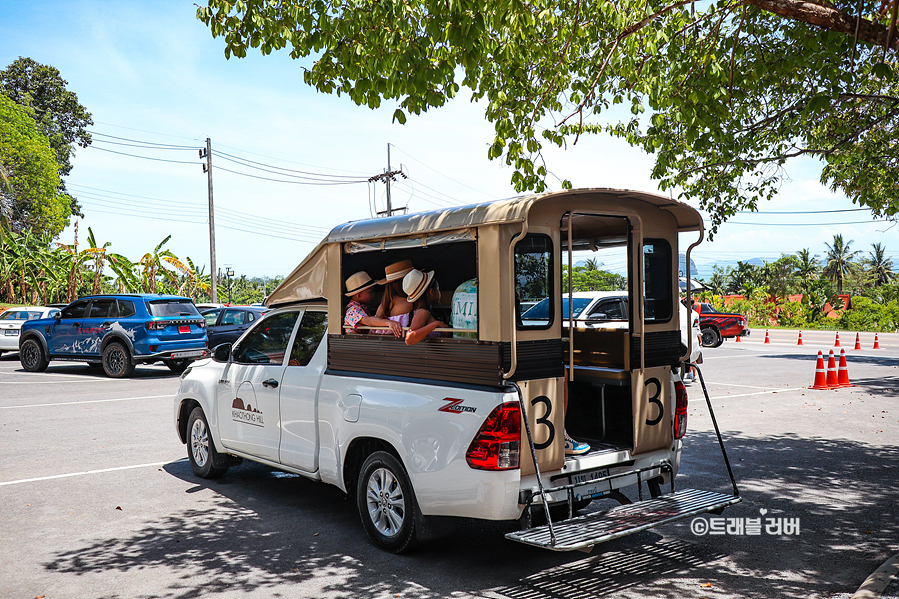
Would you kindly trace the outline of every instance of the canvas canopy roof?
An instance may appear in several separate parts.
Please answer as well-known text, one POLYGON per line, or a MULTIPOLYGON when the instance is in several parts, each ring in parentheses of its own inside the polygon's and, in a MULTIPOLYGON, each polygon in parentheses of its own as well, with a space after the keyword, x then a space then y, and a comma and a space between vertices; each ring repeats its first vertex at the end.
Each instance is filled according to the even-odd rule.
POLYGON ((388 240, 416 235, 433 237, 440 232, 465 230, 484 225, 523 222, 536 202, 553 201, 563 202, 566 197, 592 194, 598 200, 622 206, 641 202, 668 212, 676 219, 678 232, 701 231, 703 227, 701 215, 689 205, 660 195, 630 190, 594 188, 545 193, 398 216, 349 222, 335 227, 328 235, 270 295, 266 304, 272 306, 324 297, 329 257, 335 255, 327 251, 330 244, 365 241, 388 243, 388 240))

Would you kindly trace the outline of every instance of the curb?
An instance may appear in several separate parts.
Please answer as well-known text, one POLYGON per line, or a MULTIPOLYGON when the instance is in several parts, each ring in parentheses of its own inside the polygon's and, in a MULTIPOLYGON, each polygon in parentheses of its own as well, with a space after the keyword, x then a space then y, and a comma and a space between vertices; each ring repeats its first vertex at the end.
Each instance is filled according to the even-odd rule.
POLYGON ((866 579, 850 599, 879 599, 895 577, 899 574, 899 553, 888 559, 866 579))

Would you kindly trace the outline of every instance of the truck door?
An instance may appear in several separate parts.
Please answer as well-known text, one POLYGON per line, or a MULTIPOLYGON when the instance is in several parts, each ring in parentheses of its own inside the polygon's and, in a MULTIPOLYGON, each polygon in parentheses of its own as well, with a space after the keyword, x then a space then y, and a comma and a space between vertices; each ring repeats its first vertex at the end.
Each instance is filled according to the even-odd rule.
POLYGON ((311 472, 318 470, 318 427, 317 396, 321 377, 326 365, 326 345, 323 341, 327 331, 327 308, 307 308, 302 316, 293 341, 287 367, 282 381, 281 408, 282 430, 280 452, 280 460, 283 464, 311 472))
POLYGON ((85 343, 88 336, 84 331, 83 322, 90 299, 85 299, 73 303, 62 310, 60 317, 51 327, 50 344, 50 352, 54 354, 82 354, 81 348, 85 343))
POLYGON ((219 385, 217 400, 222 443, 226 447, 277 463, 280 440, 280 388, 287 362, 287 350, 299 312, 286 312, 261 320, 240 344, 233 349, 231 359, 219 385))

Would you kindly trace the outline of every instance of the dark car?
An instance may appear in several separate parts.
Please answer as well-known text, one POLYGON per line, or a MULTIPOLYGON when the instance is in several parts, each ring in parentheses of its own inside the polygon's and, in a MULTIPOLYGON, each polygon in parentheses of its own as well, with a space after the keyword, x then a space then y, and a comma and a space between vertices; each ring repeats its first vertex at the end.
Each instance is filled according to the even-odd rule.
POLYGON ((268 309, 263 307, 247 306, 233 306, 204 310, 202 314, 206 322, 209 348, 213 348, 223 343, 234 343, 252 323, 259 319, 268 309))
POLYGON ((50 360, 74 360, 102 366, 107 375, 114 378, 130 377, 136 364, 161 361, 173 372, 182 372, 192 360, 207 356, 205 321, 189 298, 157 294, 116 294, 82 298, 68 305, 52 317, 27 321, 22 325, 19 343, 19 358, 24 369, 31 372, 39 372, 46 369, 50 360))
POLYGON ((711 303, 694 303, 694 309, 699 313, 702 344, 705 347, 719 347, 725 338, 732 338, 740 336, 748 336, 750 332, 747 326, 747 320, 745 316, 737 313, 726 313, 717 311, 711 303))

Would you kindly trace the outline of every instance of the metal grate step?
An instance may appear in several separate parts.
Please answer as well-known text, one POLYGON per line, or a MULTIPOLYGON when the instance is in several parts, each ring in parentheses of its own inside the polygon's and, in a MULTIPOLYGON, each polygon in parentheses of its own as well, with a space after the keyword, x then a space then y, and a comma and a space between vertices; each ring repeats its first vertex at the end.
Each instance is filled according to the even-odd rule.
POLYGON ((548 525, 505 534, 508 539, 557 551, 569 551, 583 549, 599 543, 638 532, 650 528, 741 502, 740 496, 690 489, 685 489, 649 500, 632 504, 617 506, 605 512, 591 514, 552 524, 555 539, 553 543, 548 525))

